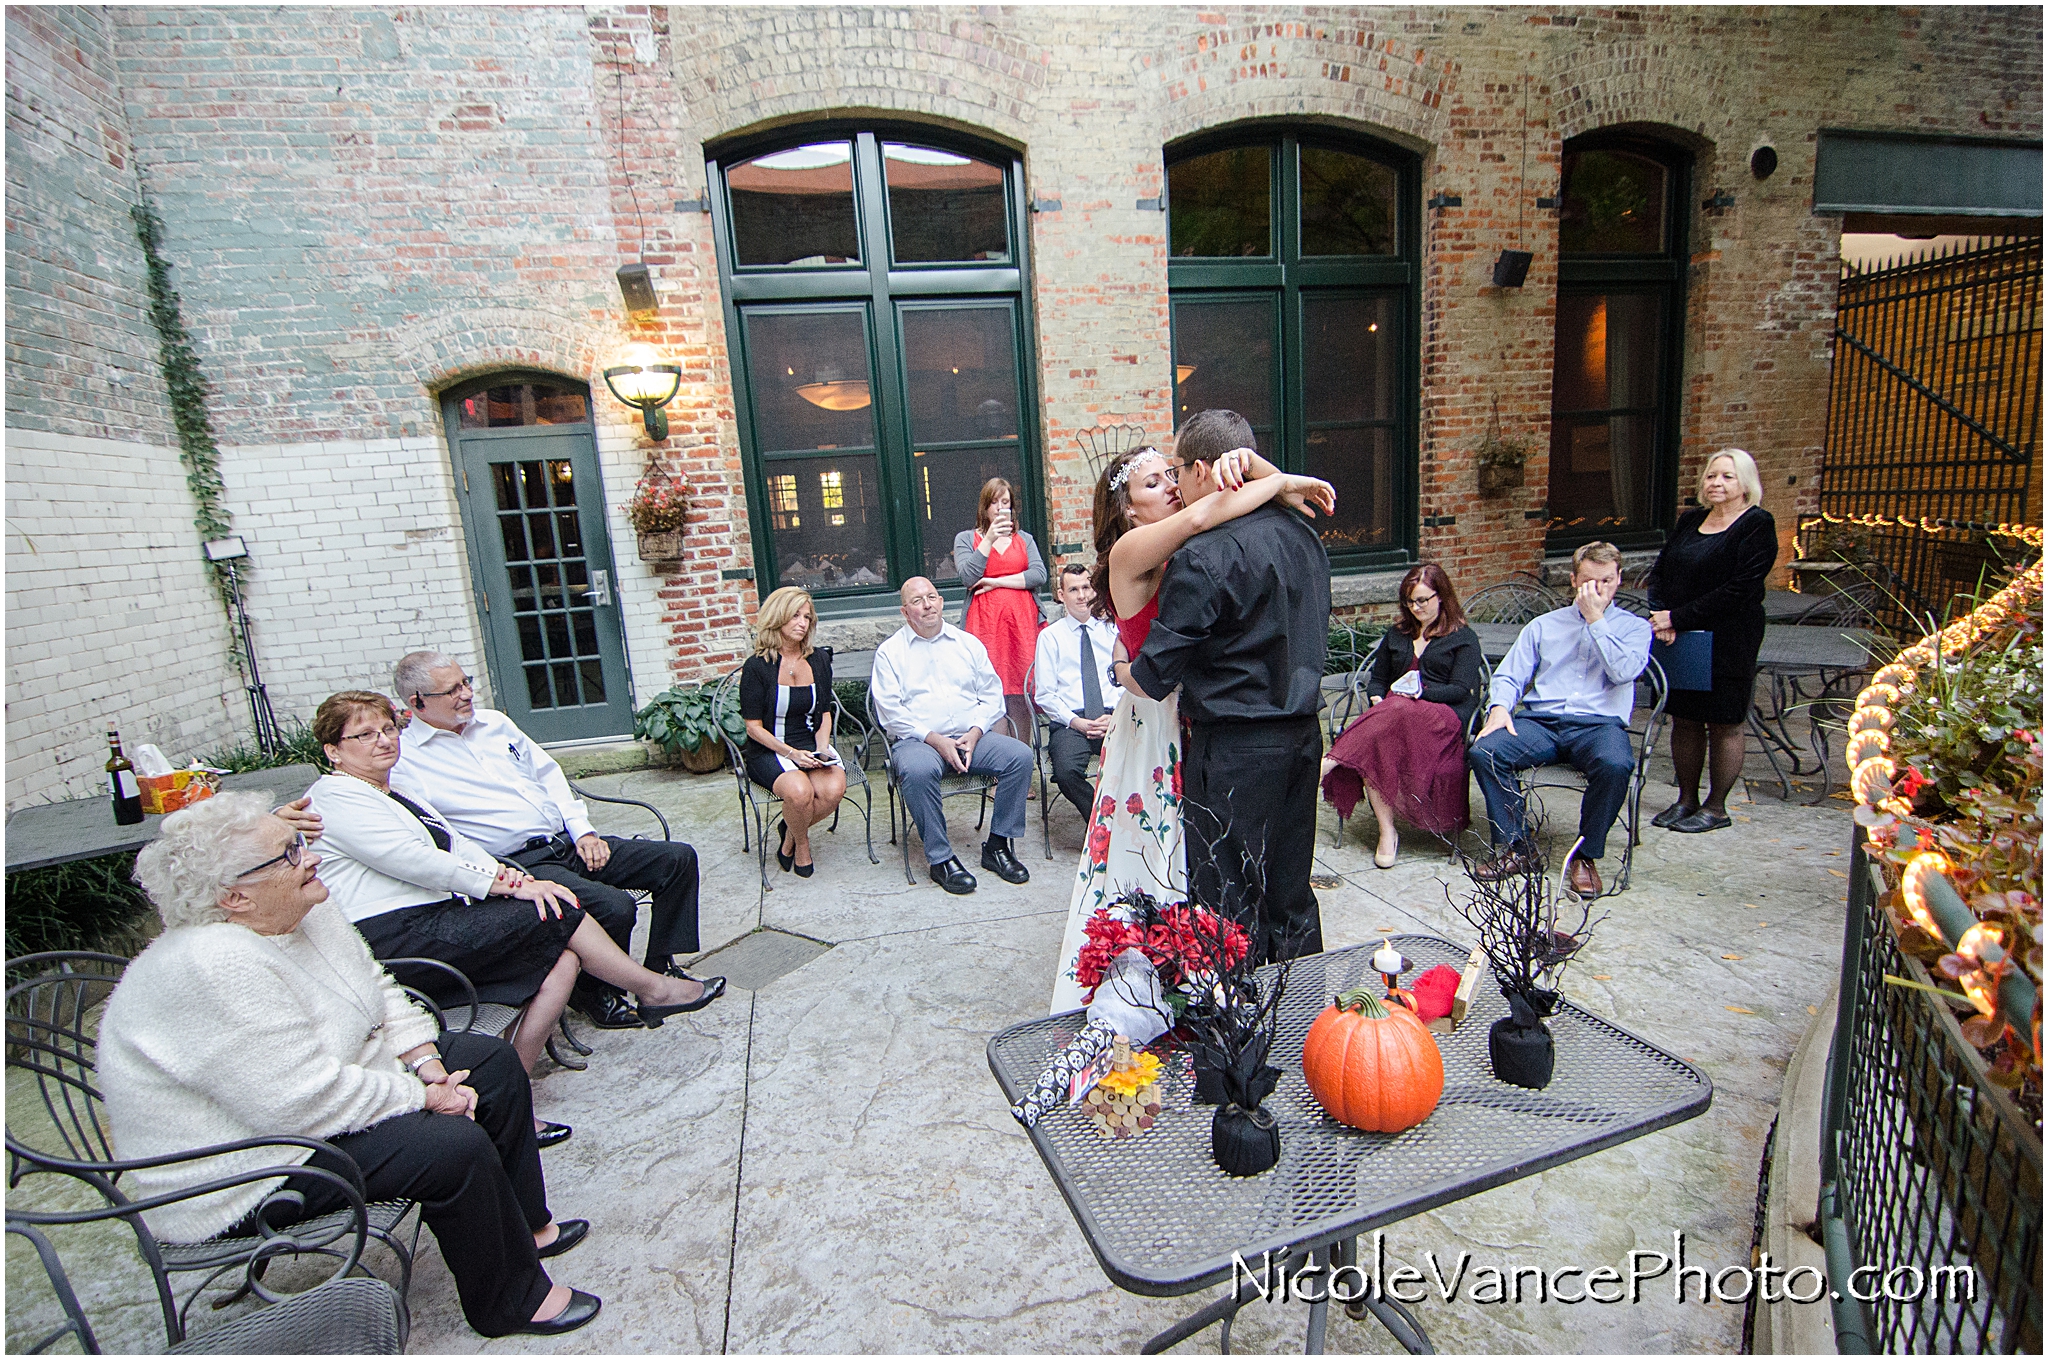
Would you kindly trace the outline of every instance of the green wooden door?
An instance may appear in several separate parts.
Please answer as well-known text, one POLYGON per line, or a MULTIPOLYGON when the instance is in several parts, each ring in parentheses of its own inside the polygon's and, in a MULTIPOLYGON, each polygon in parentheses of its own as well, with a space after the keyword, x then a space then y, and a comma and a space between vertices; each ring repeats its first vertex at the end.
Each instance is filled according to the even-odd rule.
MULTIPOLYGON (((601 483, 591 427, 584 422, 469 428, 453 417, 448 423, 479 617, 484 624, 491 704, 505 712, 538 742, 630 735, 632 703, 601 483)), ((450 397, 451 416, 465 403, 450 397)))

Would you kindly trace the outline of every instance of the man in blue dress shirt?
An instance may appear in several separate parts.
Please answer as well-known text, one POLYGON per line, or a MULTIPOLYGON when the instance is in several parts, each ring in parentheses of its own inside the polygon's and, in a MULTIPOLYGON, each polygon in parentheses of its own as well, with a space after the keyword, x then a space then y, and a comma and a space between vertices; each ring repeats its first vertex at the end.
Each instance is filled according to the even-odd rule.
POLYGON ((1584 544, 1573 554, 1573 603, 1532 620, 1523 630, 1492 680, 1489 714, 1468 758, 1486 800, 1495 855, 1472 871, 1476 880, 1489 883, 1540 867, 1517 771, 1551 763, 1567 763, 1587 778, 1579 829, 1583 843, 1569 864, 1568 890, 1582 897, 1596 897, 1604 891, 1596 863, 1605 853, 1606 838, 1624 802, 1635 759, 1628 726, 1636 680, 1647 664, 1653 633, 1648 621, 1611 606, 1621 581, 1620 551, 1608 542, 1584 544))

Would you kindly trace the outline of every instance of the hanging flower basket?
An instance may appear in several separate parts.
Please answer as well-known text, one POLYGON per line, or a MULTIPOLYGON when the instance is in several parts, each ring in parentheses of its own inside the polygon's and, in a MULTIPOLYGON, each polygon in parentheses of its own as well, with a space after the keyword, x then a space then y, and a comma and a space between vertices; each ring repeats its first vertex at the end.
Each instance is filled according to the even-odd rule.
POLYGON ((1474 452, 1478 468, 1478 489, 1482 494, 1493 495, 1524 485, 1526 472, 1525 465, 1534 448, 1525 440, 1503 438, 1496 396, 1492 403, 1492 411, 1485 436, 1474 452))
POLYGON ((689 504, 686 485, 656 463, 650 463, 648 471, 638 484, 625 512, 639 539, 638 555, 641 560, 651 562, 671 562, 682 558, 682 534, 689 504))

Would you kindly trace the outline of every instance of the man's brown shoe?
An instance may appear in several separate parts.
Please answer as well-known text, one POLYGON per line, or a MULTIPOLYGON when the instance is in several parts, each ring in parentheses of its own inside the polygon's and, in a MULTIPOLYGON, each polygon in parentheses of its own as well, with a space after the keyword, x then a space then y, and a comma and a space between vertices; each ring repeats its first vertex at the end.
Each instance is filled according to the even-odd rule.
POLYGON ((1596 865, 1586 858, 1574 858, 1569 866, 1567 892, 1587 900, 1599 897, 1604 889, 1596 865))
POLYGON ((1541 863, 1531 850, 1517 846, 1512 846, 1497 853, 1490 858, 1471 867, 1469 871, 1470 877, 1476 882, 1491 883, 1533 872, 1541 872, 1541 863))

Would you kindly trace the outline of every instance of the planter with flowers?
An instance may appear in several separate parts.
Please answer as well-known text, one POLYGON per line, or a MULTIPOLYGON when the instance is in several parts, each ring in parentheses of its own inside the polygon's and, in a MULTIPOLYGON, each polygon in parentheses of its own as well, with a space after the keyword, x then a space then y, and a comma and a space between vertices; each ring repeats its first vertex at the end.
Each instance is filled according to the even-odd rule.
POLYGON ((641 479, 627 507, 627 516, 638 536, 638 557, 647 562, 667 562, 679 560, 682 555, 682 533, 688 508, 687 485, 657 466, 650 466, 648 473, 641 479))

